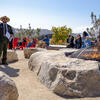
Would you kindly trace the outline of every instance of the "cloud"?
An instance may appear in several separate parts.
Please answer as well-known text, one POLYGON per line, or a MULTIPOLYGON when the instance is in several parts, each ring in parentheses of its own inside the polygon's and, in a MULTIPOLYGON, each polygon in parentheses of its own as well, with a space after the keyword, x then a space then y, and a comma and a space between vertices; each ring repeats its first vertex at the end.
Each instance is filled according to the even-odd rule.
POLYGON ((73 29, 73 33, 83 33, 81 32, 86 31, 86 29, 92 27, 90 26, 80 26, 72 28, 73 29))

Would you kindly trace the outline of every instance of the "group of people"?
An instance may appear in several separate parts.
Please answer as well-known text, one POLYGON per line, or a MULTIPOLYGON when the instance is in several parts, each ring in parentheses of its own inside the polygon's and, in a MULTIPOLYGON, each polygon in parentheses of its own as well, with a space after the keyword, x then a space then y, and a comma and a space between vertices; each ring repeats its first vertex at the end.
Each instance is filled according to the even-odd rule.
POLYGON ((26 47, 28 48, 29 47, 36 47, 37 41, 37 40, 38 39, 34 38, 30 41, 29 42, 26 47))
POLYGON ((43 36, 40 40, 39 38, 38 44, 38 47, 43 48, 48 48, 50 43, 50 39, 48 35, 43 36))
POLYGON ((89 47, 91 46, 91 39, 90 41, 88 33, 84 31, 83 33, 83 37, 81 37, 80 33, 78 36, 77 34, 76 40, 74 36, 70 35, 69 36, 66 42, 67 49, 68 48, 77 48, 77 49, 89 47))
POLYGON ((37 41, 37 39, 36 38, 30 39, 29 39, 25 37, 21 40, 17 39, 19 38, 14 38, 12 43, 13 47, 12 45, 13 48, 8 47, 10 48, 8 49, 21 49, 19 48, 23 49, 24 47, 28 47, 26 48, 31 47, 36 47, 37 41))
MULTIPOLYGON (((2 53, 3 53, 2 61, 2 65, 3 64, 7 65, 7 53, 8 43, 10 47, 10 49, 12 49, 12 45, 13 37, 14 33, 12 27, 6 23, 10 21, 10 18, 6 16, 4 16, 0 18, 0 22, 1 20, 0 25, 0 58, 2 53)), ((81 35, 77 35, 76 39, 74 36, 70 35, 69 36, 66 42, 67 49, 68 48, 77 48, 77 49, 89 47, 92 45, 91 39, 90 41, 88 33, 84 31, 83 34, 82 38, 81 35)), ((50 42, 50 40, 48 36, 47 35, 40 41, 44 42, 43 47, 48 47, 50 42)), ((34 46, 35 48, 37 41, 36 39, 32 39, 32 40, 28 42, 26 47, 34 46)), ((26 45, 26 37, 25 39, 24 37, 23 42, 19 43, 18 45, 22 45, 22 43, 24 43, 23 45, 26 45)), ((99 42, 100 40, 100 35, 99 37, 99 42)), ((97 43, 95 40, 95 44, 97 43)))
POLYGON ((43 39, 41 40, 36 39, 38 38, 33 38, 29 39, 25 37, 21 40, 20 40, 17 38, 15 38, 10 41, 9 40, 9 44, 8 48, 11 49, 15 49, 19 48, 17 49, 26 47, 27 48, 32 47, 36 47, 38 45, 38 47, 46 48, 49 47, 50 40, 48 36, 49 35, 45 35, 43 39), (40 41, 42 43, 39 44, 40 41), (38 40, 38 44, 37 43, 38 40))
MULTIPOLYGON (((38 41, 38 39, 36 38, 29 39, 25 37, 25 38, 23 38, 23 40, 21 41, 21 40, 18 40, 17 42, 15 41, 15 43, 17 43, 16 47, 17 46, 17 48, 19 48, 23 46, 23 47, 29 48, 29 47, 36 47, 38 45, 38 47, 45 48, 49 47, 50 40, 49 37, 46 34, 43 39, 38 41), (37 44, 37 41, 38 41, 38 44, 37 44)), ((10 42, 9 49, 13 49, 10 47, 10 45, 13 45, 10 42)), ((15 44, 13 43, 13 44, 15 44)), ((13 47, 13 46, 12 47, 13 47)))

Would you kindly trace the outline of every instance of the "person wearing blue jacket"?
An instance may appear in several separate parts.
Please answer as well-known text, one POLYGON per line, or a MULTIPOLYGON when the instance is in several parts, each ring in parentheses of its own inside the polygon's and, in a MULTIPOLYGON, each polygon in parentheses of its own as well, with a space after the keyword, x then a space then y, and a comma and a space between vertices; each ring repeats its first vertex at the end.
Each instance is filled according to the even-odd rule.
POLYGON ((44 39, 43 40, 46 44, 47 48, 49 46, 50 40, 48 36, 46 35, 44 39))
POLYGON ((91 39, 90 41, 88 36, 86 36, 86 37, 83 44, 82 48, 86 48, 91 46, 91 39))

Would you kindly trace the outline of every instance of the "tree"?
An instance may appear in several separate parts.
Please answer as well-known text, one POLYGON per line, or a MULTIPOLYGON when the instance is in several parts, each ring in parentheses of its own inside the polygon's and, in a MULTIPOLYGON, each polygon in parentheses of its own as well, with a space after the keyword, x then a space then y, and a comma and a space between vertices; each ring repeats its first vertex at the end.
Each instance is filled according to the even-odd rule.
POLYGON ((95 40, 95 39, 100 33, 100 16, 98 19, 96 16, 92 11, 91 13, 91 18, 93 26, 91 28, 87 28, 87 31, 93 40, 95 40))
POLYGON ((36 36, 39 37, 40 35, 40 33, 41 29, 39 28, 37 28, 36 32, 36 36))
POLYGON ((34 29, 26 29, 25 31, 26 35, 29 39, 32 38, 34 34, 35 34, 34 29))
POLYGON ((91 12, 91 18, 93 24, 94 22, 94 14, 95 13, 91 12))
POLYGON ((20 41, 22 38, 21 34, 22 33, 18 32, 14 35, 18 38, 19 38, 20 41))
POLYGON ((64 43, 68 37, 68 35, 72 33, 72 29, 70 28, 65 27, 67 26, 63 26, 61 27, 52 27, 52 32, 54 32, 53 37, 53 38, 55 41, 56 42, 60 41, 61 39, 64 43))
POLYGON ((29 23, 29 28, 26 29, 22 28, 22 25, 20 25, 20 29, 17 29, 16 36, 17 37, 21 40, 26 37, 29 37, 27 38, 32 39, 34 37, 35 31, 33 28, 32 30, 30 25, 29 23))
POLYGON ((95 38, 95 34, 93 34, 94 32, 93 26, 92 28, 88 28, 86 29, 89 34, 94 41, 95 38))

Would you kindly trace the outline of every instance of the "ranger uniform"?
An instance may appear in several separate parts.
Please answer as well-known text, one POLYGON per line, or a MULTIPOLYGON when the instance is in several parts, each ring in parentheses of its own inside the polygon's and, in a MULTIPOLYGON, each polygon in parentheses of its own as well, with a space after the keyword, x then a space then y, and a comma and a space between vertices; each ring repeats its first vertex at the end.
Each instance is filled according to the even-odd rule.
POLYGON ((11 26, 6 23, 10 21, 10 19, 6 16, 1 17, 0 20, 3 22, 1 23, 0 24, 0 58, 2 53, 3 53, 2 60, 2 64, 7 64, 6 59, 7 61, 7 50, 10 37, 12 37, 14 33, 13 32, 11 26))

